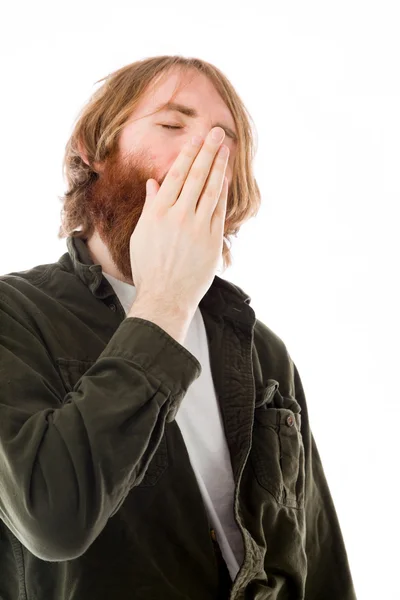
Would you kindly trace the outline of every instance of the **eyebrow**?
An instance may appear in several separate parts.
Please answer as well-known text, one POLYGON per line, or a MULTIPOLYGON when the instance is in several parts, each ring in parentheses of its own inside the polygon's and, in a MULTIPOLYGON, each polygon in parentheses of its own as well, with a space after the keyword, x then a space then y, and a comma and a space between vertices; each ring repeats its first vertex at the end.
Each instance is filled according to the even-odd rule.
MULTIPOLYGON (((157 107, 156 112, 170 111, 179 112, 189 117, 195 118, 199 115, 195 108, 186 106, 179 103, 173 102, 168 102, 157 107)), ((231 138, 237 143, 238 139, 237 134, 229 127, 221 123, 217 122, 212 125, 212 127, 221 127, 225 132, 227 136, 231 138)))

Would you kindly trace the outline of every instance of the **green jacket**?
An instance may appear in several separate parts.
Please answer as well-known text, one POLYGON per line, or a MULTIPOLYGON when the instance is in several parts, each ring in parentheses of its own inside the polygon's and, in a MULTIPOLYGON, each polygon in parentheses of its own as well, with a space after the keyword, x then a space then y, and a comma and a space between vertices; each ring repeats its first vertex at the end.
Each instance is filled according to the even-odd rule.
POLYGON ((233 583, 226 587, 226 577, 202 499, 175 416, 190 385, 202 373, 199 360, 158 326, 142 318, 128 318, 100 265, 93 264, 83 240, 67 238, 68 251, 55 263, 0 276, 0 600, 293 600, 352 600, 356 598, 338 520, 310 427, 305 396, 299 374, 282 340, 254 316, 249 297, 238 287, 217 276, 199 305, 206 328, 213 379, 222 414, 235 482, 234 515, 243 537, 246 557, 233 583))

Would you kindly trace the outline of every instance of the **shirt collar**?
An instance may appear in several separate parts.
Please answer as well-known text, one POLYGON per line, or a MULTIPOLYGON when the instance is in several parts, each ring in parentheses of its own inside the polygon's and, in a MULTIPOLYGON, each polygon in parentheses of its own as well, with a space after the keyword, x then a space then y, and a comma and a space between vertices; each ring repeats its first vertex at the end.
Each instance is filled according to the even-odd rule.
MULTIPOLYGON (((84 239, 69 236, 66 240, 68 252, 63 255, 59 261, 63 268, 75 273, 97 298, 104 299, 116 293, 109 282, 103 274, 101 264, 94 264, 84 239)), ((239 287, 226 280, 215 275, 214 279, 212 284, 200 303, 208 311, 219 314, 223 313, 237 320, 254 320, 254 311, 249 305, 252 298, 239 287)))

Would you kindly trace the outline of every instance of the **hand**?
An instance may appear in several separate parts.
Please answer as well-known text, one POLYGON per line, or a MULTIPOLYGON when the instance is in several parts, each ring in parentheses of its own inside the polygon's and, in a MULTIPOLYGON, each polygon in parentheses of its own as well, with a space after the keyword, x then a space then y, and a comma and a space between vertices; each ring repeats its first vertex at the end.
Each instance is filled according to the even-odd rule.
POLYGON ((190 140, 186 143, 160 186, 152 179, 147 181, 147 195, 142 213, 130 240, 130 256, 133 282, 137 290, 137 297, 143 297, 194 313, 199 303, 211 285, 222 254, 228 190, 225 174, 229 155, 229 148, 224 157, 221 152, 221 145, 226 133, 217 126, 211 130, 200 147, 192 145, 190 140), (211 137, 214 130, 221 132, 221 138, 217 141, 211 137))

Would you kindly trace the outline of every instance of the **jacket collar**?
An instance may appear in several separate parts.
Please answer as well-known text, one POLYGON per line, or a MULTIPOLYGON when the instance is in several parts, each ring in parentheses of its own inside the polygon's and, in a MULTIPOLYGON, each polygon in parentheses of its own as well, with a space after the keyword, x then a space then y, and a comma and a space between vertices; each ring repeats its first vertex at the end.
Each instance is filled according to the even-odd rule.
MULTIPOLYGON (((108 281, 103 275, 101 265, 93 262, 84 239, 69 236, 66 241, 68 252, 63 255, 59 261, 63 268, 75 274, 91 291, 96 298, 103 299, 116 294, 108 281)), ((254 311, 249 305, 252 298, 239 287, 226 280, 215 275, 212 285, 202 299, 199 306, 214 314, 227 316, 237 321, 254 323, 254 311)))

